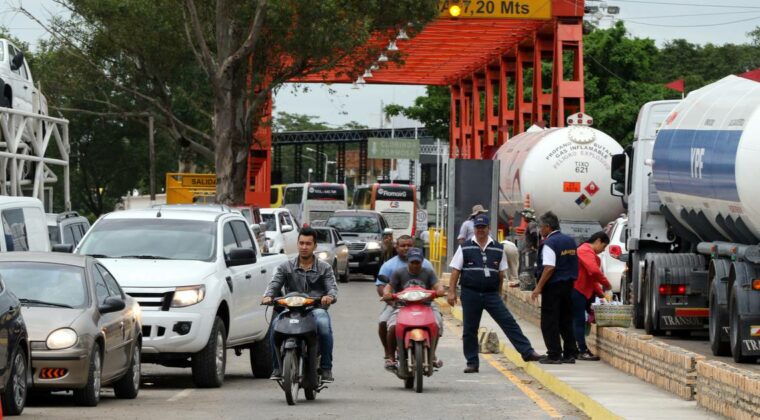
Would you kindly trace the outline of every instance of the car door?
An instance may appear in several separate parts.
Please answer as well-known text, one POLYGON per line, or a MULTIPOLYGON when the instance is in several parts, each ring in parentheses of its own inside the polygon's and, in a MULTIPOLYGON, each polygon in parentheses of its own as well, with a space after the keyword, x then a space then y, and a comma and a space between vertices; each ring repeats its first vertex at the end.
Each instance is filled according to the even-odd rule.
MULTIPOLYGON (((259 297, 263 295, 267 284, 262 284, 262 276, 263 274, 259 264, 253 263, 236 267, 235 268, 243 272, 243 280, 234 292, 241 298, 236 301, 241 303, 240 311, 241 313, 239 325, 236 327, 241 327, 240 337, 245 338, 253 336, 254 332, 264 330, 266 326, 263 314, 265 307, 259 305, 259 297)), ((239 248, 251 249, 256 254, 256 250, 250 230, 245 222, 238 220, 233 220, 231 225, 239 248)), ((256 259, 258 261, 260 255, 256 255, 256 259)))
POLYGON ((282 212, 282 223, 291 226, 292 230, 288 232, 283 232, 283 238, 285 245, 285 253, 288 255, 295 255, 298 251, 298 246, 297 244, 299 232, 294 220, 289 212, 282 212))
MULTIPOLYGON (((230 311, 230 324, 228 334, 228 341, 232 342, 245 337, 245 331, 249 328, 244 324, 246 316, 246 306, 250 304, 251 297, 245 294, 245 285, 251 280, 252 276, 248 265, 240 266, 227 267, 225 270, 225 280, 230 291, 231 300, 230 311)), ((227 261, 227 257, 232 249, 239 248, 240 246, 235 236, 232 221, 226 221, 223 226, 222 247, 224 254, 224 260, 227 261)))
MULTIPOLYGON (((338 232, 334 229, 329 229, 332 233, 335 246, 335 252, 338 264, 337 263, 338 272, 341 273, 345 273, 347 269, 348 263, 348 252, 347 247, 344 242, 342 245, 338 245, 338 243, 343 242, 342 238, 338 232)), ((337 277, 338 273, 335 273, 337 277)))
MULTIPOLYGON (((113 378, 119 366, 123 365, 122 349, 124 342, 122 315, 119 311, 103 314, 98 313, 97 327, 102 334, 104 339, 104 343, 102 366, 102 373, 103 379, 113 378)), ((107 298, 111 295, 105 280, 100 271, 93 264, 89 269, 95 291, 95 308, 103 304, 107 298)))
MULTIPOLYGON (((12 108, 32 112, 32 88, 26 78, 27 74, 25 64, 22 62, 20 67, 14 70, 12 69, 8 75, 8 79, 7 83, 11 85, 12 93, 13 91, 12 108)), ((7 43, 8 63, 11 67, 13 59, 20 51, 14 46, 8 42, 7 43)))
POLYGON ((13 304, 8 292, 5 288, 4 284, 0 279, 0 310, 4 311, 0 313, 0 340, 3 344, 0 347, 0 377, 3 383, 7 383, 8 371, 10 364, 11 351, 10 350, 11 342, 10 340, 12 336, 11 332, 15 319, 14 312, 18 312, 19 308, 13 304))
MULTIPOLYGON (((120 374, 128 369, 131 358, 132 344, 135 339, 135 318, 131 312, 133 308, 125 306, 121 311, 114 312, 120 319, 119 324, 121 328, 121 343, 119 348, 115 350, 113 354, 114 374, 120 374)), ((122 300, 126 300, 126 296, 116 280, 106 268, 99 264, 95 264, 96 268, 100 273, 104 279, 109 292, 109 296, 113 297, 117 297, 122 300)))

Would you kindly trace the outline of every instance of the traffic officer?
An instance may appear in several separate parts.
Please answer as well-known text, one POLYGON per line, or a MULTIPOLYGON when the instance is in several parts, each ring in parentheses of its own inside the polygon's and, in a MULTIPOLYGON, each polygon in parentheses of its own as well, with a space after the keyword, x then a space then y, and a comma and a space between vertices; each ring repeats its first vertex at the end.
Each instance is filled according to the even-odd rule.
POLYGON ((547 355, 541 358, 540 363, 549 364, 574 363, 578 355, 578 351, 573 329, 573 315, 572 292, 578 273, 578 260, 576 252, 577 245, 574 239, 560 232, 559 220, 553 212, 547 212, 539 218, 539 228, 544 240, 538 251, 536 276, 539 280, 531 296, 534 301, 541 295, 541 328, 547 351, 547 355), (564 341, 564 354, 562 343, 564 341))
POLYGON ((475 234, 473 238, 466 241, 457 249, 450 265, 451 270, 450 285, 447 298, 449 305, 454 306, 457 300, 457 284, 461 273, 461 296, 463 319, 463 350, 467 363, 464 373, 475 373, 479 371, 478 339, 477 335, 483 310, 486 310, 502 329, 512 344, 525 361, 537 361, 540 357, 534 350, 529 340, 522 332, 520 327, 502 301, 501 296, 505 274, 508 268, 508 263, 503 247, 492 239, 489 234, 489 216, 480 213, 473 220, 475 234))

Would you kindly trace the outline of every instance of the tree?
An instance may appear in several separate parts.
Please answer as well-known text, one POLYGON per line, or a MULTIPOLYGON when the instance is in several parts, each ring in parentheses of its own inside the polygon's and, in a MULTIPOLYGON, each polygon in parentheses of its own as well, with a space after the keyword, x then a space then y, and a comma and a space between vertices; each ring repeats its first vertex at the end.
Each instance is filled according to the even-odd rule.
POLYGON ((436 14, 435 0, 397 0, 391 8, 384 0, 267 1, 195 0, 154 2, 149 0, 56 0, 71 10, 72 18, 66 21, 55 19, 49 27, 61 46, 91 65, 101 78, 110 81, 122 100, 114 102, 107 91, 104 99, 92 99, 106 102, 110 112, 149 112, 161 117, 159 122, 175 140, 214 162, 217 179, 217 200, 222 203, 243 202, 248 151, 267 104, 270 93, 289 80, 333 68, 338 73, 355 77, 371 65, 380 52, 379 48, 365 47, 371 36, 386 36, 391 41, 402 26, 412 35, 436 14))
POLYGON ((393 116, 402 115, 421 122, 435 138, 448 139, 449 135, 450 105, 450 97, 449 88, 445 86, 426 86, 426 96, 421 96, 415 99, 414 105, 408 107, 404 107, 396 104, 387 105, 384 109, 387 115, 393 116))
POLYGON ((318 118, 317 116, 294 113, 280 112, 273 118, 273 131, 278 132, 307 131, 328 130, 329 128, 326 124, 320 121, 314 121, 318 118))

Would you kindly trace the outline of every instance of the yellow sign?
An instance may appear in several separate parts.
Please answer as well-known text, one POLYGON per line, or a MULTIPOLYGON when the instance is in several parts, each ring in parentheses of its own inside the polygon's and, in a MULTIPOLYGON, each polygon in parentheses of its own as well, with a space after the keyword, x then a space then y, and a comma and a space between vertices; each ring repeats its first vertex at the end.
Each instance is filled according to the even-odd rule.
POLYGON ((548 20, 552 18, 551 9, 552 0, 439 0, 439 17, 444 18, 498 18, 521 19, 533 19, 548 20))
POLYGON ((216 189, 216 174, 180 174, 181 180, 181 186, 189 188, 203 188, 216 189))
POLYGON ((215 198, 216 188, 216 174, 175 173, 166 173, 167 204, 178 204, 201 203, 213 202, 215 198))

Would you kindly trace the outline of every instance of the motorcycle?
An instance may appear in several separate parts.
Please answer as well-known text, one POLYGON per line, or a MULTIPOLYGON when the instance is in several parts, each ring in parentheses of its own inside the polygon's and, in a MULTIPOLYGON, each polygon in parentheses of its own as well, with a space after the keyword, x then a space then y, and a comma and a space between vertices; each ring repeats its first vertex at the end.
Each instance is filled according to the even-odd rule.
POLYGON ((295 405, 297 401, 299 390, 303 389, 306 400, 314 400, 317 393, 326 387, 322 380, 318 367, 320 360, 317 326, 312 310, 319 307, 320 299, 302 293, 294 292, 273 300, 273 305, 284 309, 277 321, 273 330, 275 346, 279 349, 280 362, 282 377, 278 382, 285 394, 288 405, 295 405))
POLYGON ((415 392, 419 393, 423 392, 423 376, 431 376, 435 370, 433 341, 438 338, 439 331, 435 315, 430 303, 435 298, 436 294, 434 290, 427 290, 418 286, 411 286, 398 293, 393 294, 393 298, 400 306, 396 323, 397 353, 398 367, 395 374, 403 380, 406 389, 414 388, 415 392))

